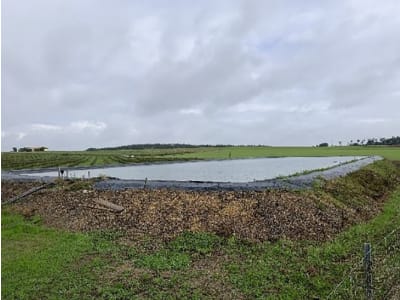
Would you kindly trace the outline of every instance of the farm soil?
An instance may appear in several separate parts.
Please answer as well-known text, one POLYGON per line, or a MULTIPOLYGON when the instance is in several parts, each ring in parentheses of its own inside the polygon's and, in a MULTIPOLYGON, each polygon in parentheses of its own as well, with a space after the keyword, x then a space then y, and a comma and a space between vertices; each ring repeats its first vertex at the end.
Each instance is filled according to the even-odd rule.
MULTIPOLYGON (((380 211, 388 193, 399 183, 399 170, 388 162, 380 162, 380 169, 374 168, 362 169, 345 177, 323 182, 320 187, 305 191, 266 190, 262 191, 191 191, 162 189, 154 190, 138 189, 116 190, 94 190, 89 182, 67 181, 59 184, 54 188, 35 193, 14 204, 9 205, 7 209, 20 213, 29 218, 38 214, 46 225, 74 231, 110 230, 123 232, 128 239, 140 236, 152 236, 166 241, 185 231, 216 233, 221 236, 231 236, 250 241, 275 240, 281 238, 319 240, 328 240, 348 226, 371 218, 380 211), (103 199, 124 207, 124 211, 117 213, 95 203, 99 199, 103 199)), ((2 181, 2 197, 4 201, 41 183, 2 181)))

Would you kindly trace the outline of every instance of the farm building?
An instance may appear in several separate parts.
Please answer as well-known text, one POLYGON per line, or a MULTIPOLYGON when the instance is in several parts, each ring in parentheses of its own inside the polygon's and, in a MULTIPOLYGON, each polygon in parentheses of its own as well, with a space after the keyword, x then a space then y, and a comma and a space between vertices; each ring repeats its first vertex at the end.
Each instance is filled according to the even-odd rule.
POLYGON ((46 147, 40 146, 42 147, 23 147, 18 149, 18 152, 41 152, 48 151, 48 148, 46 147))

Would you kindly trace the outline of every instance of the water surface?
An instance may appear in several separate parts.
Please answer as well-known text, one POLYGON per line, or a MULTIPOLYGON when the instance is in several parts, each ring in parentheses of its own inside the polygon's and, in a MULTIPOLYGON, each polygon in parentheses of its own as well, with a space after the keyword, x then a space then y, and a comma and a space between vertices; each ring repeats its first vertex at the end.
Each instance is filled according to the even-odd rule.
MULTIPOLYGON (((332 167, 339 164, 362 158, 362 157, 342 157, 294 157, 272 158, 239 159, 215 161, 205 161, 141 165, 89 169, 81 170, 68 170, 69 177, 85 178, 105 175, 122 179, 135 179, 142 180, 146 178, 150 180, 199 181, 224 182, 246 182, 270 179, 280 176, 286 176, 301 172, 323 168, 332 167)), ((26 175, 43 176, 58 176, 58 171, 53 172, 47 172, 31 173, 26 175)))

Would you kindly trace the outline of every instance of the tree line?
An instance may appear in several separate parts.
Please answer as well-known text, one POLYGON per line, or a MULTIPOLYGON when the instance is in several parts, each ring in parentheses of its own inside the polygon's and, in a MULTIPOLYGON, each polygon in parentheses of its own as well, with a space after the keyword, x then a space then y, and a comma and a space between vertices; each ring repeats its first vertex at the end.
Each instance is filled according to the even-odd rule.
POLYGON ((356 146, 361 145, 387 145, 389 146, 400 145, 400 136, 394 136, 390 138, 384 138, 384 137, 377 139, 379 138, 372 138, 365 140, 366 139, 360 140, 359 139, 356 141, 350 141, 350 145, 356 146))
MULTIPOLYGON (((379 146, 377 145, 386 146, 400 146, 400 136, 394 136, 390 138, 381 137, 383 138, 374 138, 364 139, 350 140, 347 144, 347 145, 352 146, 379 146)), ((325 142, 317 145, 317 147, 327 147, 330 145, 329 144, 325 142)), ((342 146, 342 141, 338 141, 339 146, 342 146)))
POLYGON ((133 150, 156 149, 164 149, 189 148, 212 147, 227 147, 242 146, 246 146, 261 147, 266 145, 242 145, 220 144, 213 145, 209 144, 198 144, 198 145, 179 143, 147 143, 145 144, 135 144, 119 146, 114 147, 94 148, 89 148, 85 150, 87 151, 110 150, 133 150))
MULTIPOLYGON (((133 150, 156 149, 165 149, 188 148, 213 147, 228 147, 245 146, 260 147, 264 147, 267 145, 243 145, 221 144, 212 145, 210 144, 197 144, 199 145, 180 143, 147 143, 143 144, 133 144, 120 146, 110 147, 96 148, 92 147, 85 150, 88 151, 111 150, 133 150)), ((396 146, 400 146, 400 136, 394 136, 390 138, 374 138, 364 139, 350 140, 346 145, 355 146, 366 146, 377 145, 396 146)), ((317 145, 317 147, 327 147, 330 145, 325 142, 317 145)), ((340 147, 343 143, 339 140, 340 147)))

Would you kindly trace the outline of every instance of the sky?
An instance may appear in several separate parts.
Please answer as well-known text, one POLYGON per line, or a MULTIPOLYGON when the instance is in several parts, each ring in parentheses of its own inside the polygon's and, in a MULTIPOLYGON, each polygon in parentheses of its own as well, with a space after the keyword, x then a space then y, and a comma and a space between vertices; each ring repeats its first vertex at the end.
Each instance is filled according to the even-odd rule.
POLYGON ((1 27, 1 117, 2 151, 10 151, 12 147, 47 146, 51 150, 83 150, 89 147, 101 147, 143 143, 312 145, 324 142, 332 144, 371 137, 391 137, 400 133, 400 0, 348 0, 315 1, 311 0, 203 0, 155 0, 145 1, 123 0, 2 0, 1 27))

